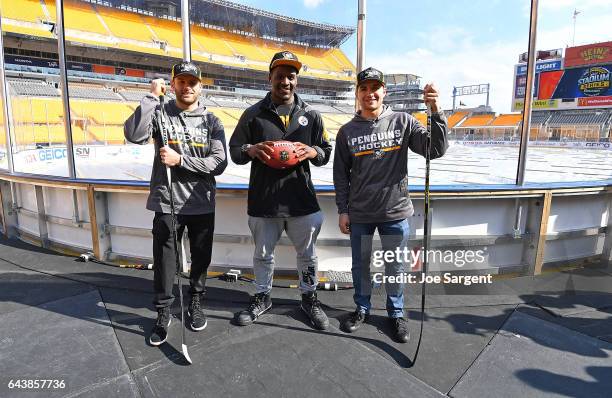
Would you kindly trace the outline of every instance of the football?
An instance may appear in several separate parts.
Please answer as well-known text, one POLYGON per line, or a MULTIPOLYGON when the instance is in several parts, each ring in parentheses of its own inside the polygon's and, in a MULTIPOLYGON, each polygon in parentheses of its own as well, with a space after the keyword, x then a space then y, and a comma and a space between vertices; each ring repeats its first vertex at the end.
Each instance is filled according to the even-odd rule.
POLYGON ((273 146, 274 150, 274 153, 270 155, 272 157, 264 163, 270 167, 277 169, 284 169, 292 167, 299 163, 298 158, 295 152, 294 142, 286 141, 275 141, 273 146))

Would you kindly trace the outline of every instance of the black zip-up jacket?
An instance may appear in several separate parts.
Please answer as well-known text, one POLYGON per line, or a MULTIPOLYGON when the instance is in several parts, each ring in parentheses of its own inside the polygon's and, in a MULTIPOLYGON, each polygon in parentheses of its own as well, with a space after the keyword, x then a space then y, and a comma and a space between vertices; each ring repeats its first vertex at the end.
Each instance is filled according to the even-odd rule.
POLYGON ((284 140, 303 143, 312 147, 317 151, 318 157, 309 160, 315 166, 322 166, 328 163, 332 148, 327 138, 321 114, 309 106, 295 94, 293 108, 287 129, 273 106, 270 92, 264 99, 245 110, 236 126, 229 143, 231 159, 237 164, 245 164, 252 160, 248 196, 248 215, 256 217, 288 217, 308 215, 320 210, 311 178, 309 162, 304 161, 292 168, 279 170, 267 166, 257 159, 252 159, 240 149, 245 144, 255 144, 266 141, 284 140))

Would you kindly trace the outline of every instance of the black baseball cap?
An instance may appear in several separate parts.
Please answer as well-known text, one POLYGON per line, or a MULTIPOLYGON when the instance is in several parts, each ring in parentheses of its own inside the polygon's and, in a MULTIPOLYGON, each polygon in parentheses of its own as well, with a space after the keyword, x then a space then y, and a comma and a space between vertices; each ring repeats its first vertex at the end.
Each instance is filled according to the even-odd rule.
POLYGON ((298 59, 296 55, 289 51, 282 51, 275 54, 272 59, 269 66, 270 71, 275 67, 282 65, 286 65, 294 67, 297 70, 298 74, 302 66, 302 64, 298 59))
POLYGON ((382 72, 374 68, 370 67, 369 68, 362 70, 357 76, 357 85, 359 86, 362 82, 370 80, 374 80, 378 81, 382 84, 385 85, 384 76, 382 72))
POLYGON ((177 76, 182 75, 190 75, 197 78, 197 79, 201 80, 201 71, 198 66, 191 62, 180 62, 182 63, 175 64, 172 68, 172 80, 177 76))

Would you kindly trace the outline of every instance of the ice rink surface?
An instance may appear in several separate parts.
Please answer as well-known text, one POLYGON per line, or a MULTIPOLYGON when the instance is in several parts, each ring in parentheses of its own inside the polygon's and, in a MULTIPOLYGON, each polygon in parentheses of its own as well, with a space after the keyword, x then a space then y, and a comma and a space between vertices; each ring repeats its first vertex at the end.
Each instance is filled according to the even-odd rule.
MULTIPOLYGON (((439 159, 432 160, 430 184, 435 185, 515 184, 519 150, 518 146, 471 146, 452 142, 445 156, 439 159)), ((531 183, 576 182, 605 180, 612 179, 612 149, 590 149, 532 146, 527 149, 527 161, 525 181, 531 183)), ((153 145, 127 145, 125 146, 93 146, 76 148, 75 162, 78 178, 84 178, 149 181, 153 155, 153 145)), ((38 149, 15 154, 15 170, 19 172, 68 176, 64 148, 62 157, 62 149, 38 149)), ((250 165, 235 165, 230 160, 230 164, 224 173, 216 178, 219 184, 248 184, 250 165)), ((424 158, 412 152, 409 156, 408 171, 411 185, 418 186, 424 184, 425 163, 424 158)), ((330 162, 324 167, 311 167, 314 185, 333 185, 333 154, 330 162)))

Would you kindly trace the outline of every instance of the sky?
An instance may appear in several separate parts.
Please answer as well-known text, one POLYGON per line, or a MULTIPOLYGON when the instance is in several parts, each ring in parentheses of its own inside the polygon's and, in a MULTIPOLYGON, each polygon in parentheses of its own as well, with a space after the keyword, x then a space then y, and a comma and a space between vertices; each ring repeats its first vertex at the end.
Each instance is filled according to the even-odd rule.
MULTIPOLYGON (((475 0, 453 1, 367 0, 365 66, 373 66, 386 73, 411 73, 421 76, 423 83, 432 82, 439 88, 443 109, 452 108, 452 86, 491 83, 490 105, 496 113, 507 113, 511 111, 513 75, 519 54, 528 51, 530 0, 475 0)), ((536 49, 545 50, 612 40, 612 0, 539 0, 536 49), (575 39, 573 39, 573 10, 579 11, 576 20, 575 39)), ((239 3, 296 18, 356 27, 357 17, 357 0, 290 0, 280 1, 258 0, 232 0, 239 3)), ((356 63, 356 33, 340 47, 356 63)), ((457 97, 469 107, 485 104, 486 95, 457 97)))

